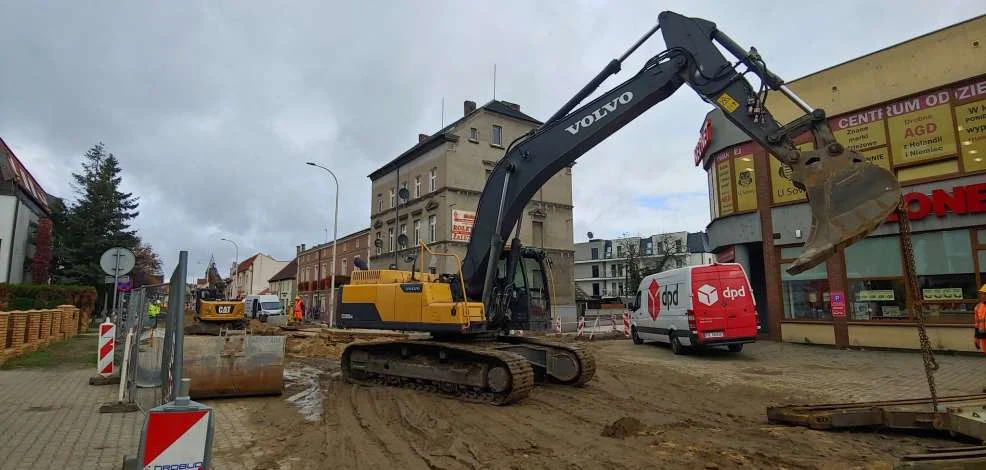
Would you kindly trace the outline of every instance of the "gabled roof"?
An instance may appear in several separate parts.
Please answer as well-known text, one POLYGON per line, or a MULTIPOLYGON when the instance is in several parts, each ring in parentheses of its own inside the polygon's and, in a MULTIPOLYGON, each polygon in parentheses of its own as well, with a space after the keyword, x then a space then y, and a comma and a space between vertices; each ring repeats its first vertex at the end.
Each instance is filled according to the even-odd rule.
POLYGON ((244 272, 251 267, 256 258, 259 256, 259 253, 248 258, 242 262, 237 265, 237 273, 241 273, 244 272))
POLYGON ((0 158, 0 174, 3 180, 13 182, 19 187, 46 213, 50 214, 50 210, 46 192, 21 162, 2 138, 0 138, 0 158))
POLYGON ((281 270, 268 280, 270 282, 274 282, 284 280, 295 279, 297 274, 297 258, 294 258, 281 270))
POLYGON ((458 136, 448 133, 462 122, 482 110, 529 122, 541 126, 542 122, 514 108, 515 104, 497 100, 493 100, 446 126, 410 148, 388 163, 367 175, 372 180, 389 172, 399 166, 409 162, 426 152, 438 146, 446 141, 458 141, 458 136))

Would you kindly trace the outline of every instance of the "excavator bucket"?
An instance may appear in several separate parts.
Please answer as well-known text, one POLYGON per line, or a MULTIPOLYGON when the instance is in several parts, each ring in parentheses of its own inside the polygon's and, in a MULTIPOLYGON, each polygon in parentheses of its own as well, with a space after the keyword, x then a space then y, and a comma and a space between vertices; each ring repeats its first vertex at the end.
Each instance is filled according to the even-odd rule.
POLYGON ((242 335, 210 336, 185 335, 184 344, 183 376, 191 379, 189 395, 192 399, 253 396, 280 395, 283 391, 284 384, 283 377, 285 346, 285 336, 242 335))
POLYGON ((894 174, 886 169, 867 162, 858 152, 848 149, 831 139, 828 144, 809 152, 802 153, 799 161, 792 165, 792 179, 806 190, 812 217, 809 237, 802 252, 786 272, 796 274, 813 267, 824 261, 838 249, 845 247, 864 237, 884 223, 900 202, 901 188, 894 174))

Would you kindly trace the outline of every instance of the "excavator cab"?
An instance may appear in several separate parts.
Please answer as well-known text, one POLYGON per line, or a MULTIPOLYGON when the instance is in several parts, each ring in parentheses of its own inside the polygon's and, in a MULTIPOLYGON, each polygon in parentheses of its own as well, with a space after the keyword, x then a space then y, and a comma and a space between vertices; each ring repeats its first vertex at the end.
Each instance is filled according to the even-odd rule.
POLYGON ((527 331, 547 331, 551 326, 551 303, 550 292, 553 287, 549 281, 549 276, 546 265, 546 256, 543 250, 531 247, 522 247, 517 266, 511 283, 507 281, 508 266, 511 248, 507 247, 502 254, 496 271, 495 289, 501 291, 509 287, 509 316, 505 322, 507 329, 527 331))

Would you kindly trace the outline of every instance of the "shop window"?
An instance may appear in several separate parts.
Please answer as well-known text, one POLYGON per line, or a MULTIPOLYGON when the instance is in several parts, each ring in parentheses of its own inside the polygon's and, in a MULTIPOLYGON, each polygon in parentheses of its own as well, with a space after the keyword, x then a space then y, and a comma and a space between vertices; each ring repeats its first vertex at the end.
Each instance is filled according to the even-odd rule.
MULTIPOLYGON (((973 302, 977 297, 977 290, 969 232, 965 229, 917 234, 912 236, 919 283, 925 299, 931 301, 951 301, 966 300, 973 302)), ((966 309, 956 305, 952 307, 971 312, 971 303, 966 309)))
POLYGON ((845 259, 848 284, 847 313, 851 320, 877 320, 906 318, 906 294, 899 241, 897 236, 862 239, 845 249, 845 259))
POLYGON ((827 266, 824 262, 811 269, 793 276, 786 271, 792 263, 781 263, 781 284, 785 319, 806 320, 831 320, 829 297, 829 288, 827 276, 827 266))
POLYGON ((977 238, 978 242, 977 243, 981 245, 986 245, 986 229, 982 229, 977 231, 977 238))

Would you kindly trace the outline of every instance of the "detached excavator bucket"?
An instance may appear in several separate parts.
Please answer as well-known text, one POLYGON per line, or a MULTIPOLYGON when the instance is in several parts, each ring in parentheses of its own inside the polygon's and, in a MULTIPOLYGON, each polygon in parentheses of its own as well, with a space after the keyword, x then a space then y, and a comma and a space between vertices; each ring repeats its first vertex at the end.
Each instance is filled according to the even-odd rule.
POLYGON ((825 146, 802 154, 798 162, 792 165, 792 179, 805 187, 811 211, 812 219, 809 237, 802 252, 786 272, 796 274, 813 267, 824 261, 838 249, 843 248, 864 237, 884 223, 900 202, 901 189, 894 173, 868 162, 857 152, 846 148, 833 140, 825 146))
POLYGON ((284 385, 283 377, 285 346, 285 336, 236 335, 224 336, 201 336, 185 335, 184 342, 183 376, 191 379, 189 395, 191 399, 275 395, 281 395, 284 385))

